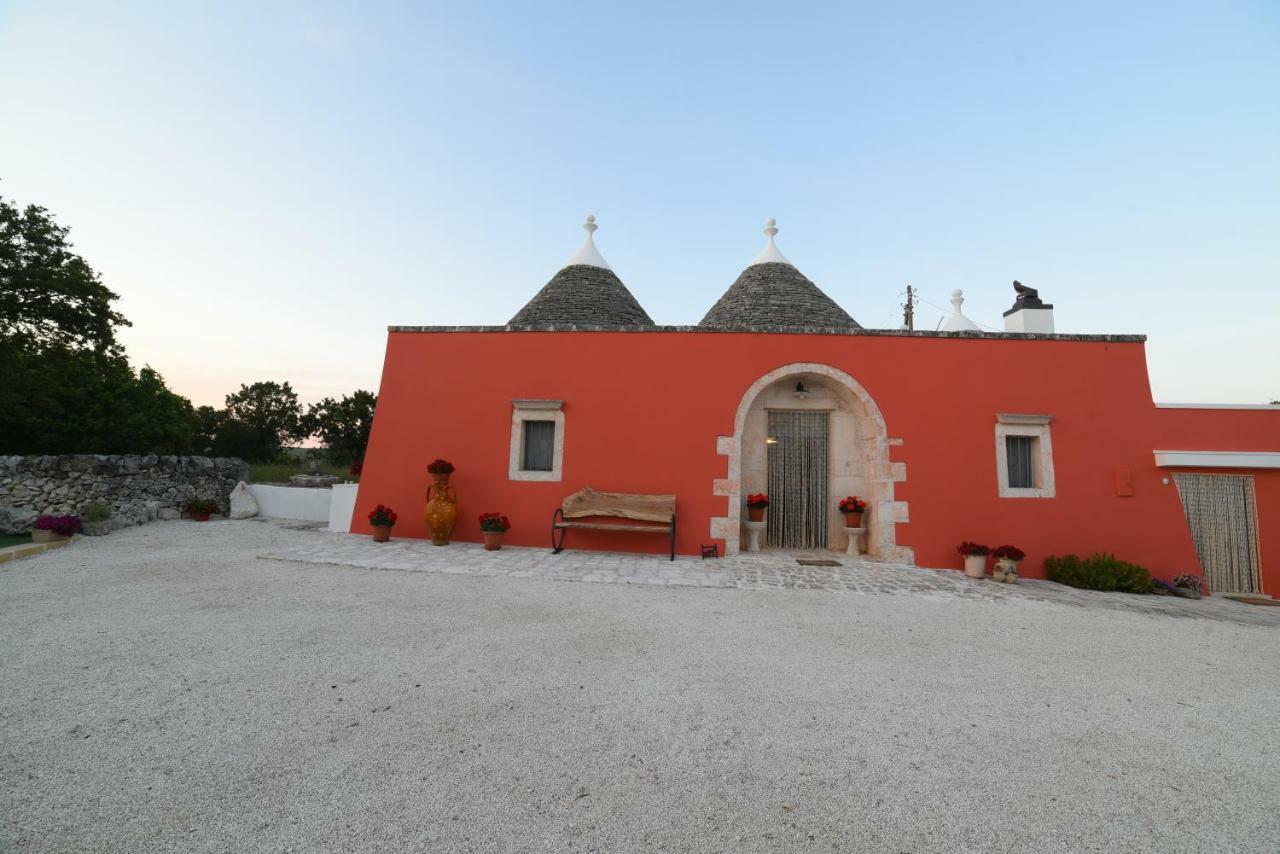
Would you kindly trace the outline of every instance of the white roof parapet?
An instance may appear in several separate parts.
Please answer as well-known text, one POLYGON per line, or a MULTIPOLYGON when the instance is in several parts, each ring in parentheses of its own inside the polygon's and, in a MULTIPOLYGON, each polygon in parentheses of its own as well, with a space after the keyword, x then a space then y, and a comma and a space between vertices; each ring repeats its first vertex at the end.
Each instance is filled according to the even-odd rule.
POLYGON ((1256 452, 1222 451, 1153 450, 1157 467, 1247 468, 1252 469, 1280 469, 1280 452, 1260 451, 1256 452))
POLYGON ((959 331, 981 331, 980 327, 973 321, 963 314, 961 307, 964 301, 963 290, 957 289, 952 292, 951 301, 953 308, 953 313, 941 324, 940 331, 952 332, 959 331))
POLYGON ((1272 404, 1246 404, 1218 403, 1162 403, 1156 402, 1155 407, 1162 409, 1193 409, 1216 410, 1241 410, 1280 411, 1280 405, 1272 404))
POLYGON ((575 255, 569 259, 565 266, 584 265, 610 270, 610 266, 598 250, 594 243, 593 234, 598 228, 596 224, 594 215, 588 215, 583 226, 587 233, 585 240, 575 255))
POLYGON ((769 218, 763 231, 767 238, 767 244, 758 256, 747 266, 754 266, 767 263, 780 263, 794 266, 778 249, 773 238, 778 232, 775 219, 769 218))

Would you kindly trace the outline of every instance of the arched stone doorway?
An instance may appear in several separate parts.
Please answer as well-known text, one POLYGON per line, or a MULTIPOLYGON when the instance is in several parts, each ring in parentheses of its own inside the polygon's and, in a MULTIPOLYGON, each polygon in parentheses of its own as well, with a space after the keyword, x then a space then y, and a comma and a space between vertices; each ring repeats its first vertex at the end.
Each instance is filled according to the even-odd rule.
POLYGON ((908 520, 906 503, 894 499, 894 484, 906 479, 905 463, 890 463, 888 446, 902 442, 888 437, 882 414, 870 396, 850 375, 831 366, 813 363, 796 363, 777 368, 756 380, 741 398, 735 417, 733 436, 718 438, 718 452, 728 457, 728 477, 714 482, 713 493, 728 497, 728 515, 712 519, 711 536, 725 539, 727 556, 738 554, 746 538, 743 527, 745 495, 769 489, 769 415, 773 412, 775 429, 788 421, 784 413, 810 413, 794 417, 807 423, 825 422, 825 440, 828 446, 824 488, 828 509, 823 533, 827 549, 843 550, 847 544, 843 521, 835 506, 840 497, 854 493, 869 500, 867 556, 886 561, 913 562, 912 549, 896 544, 895 525, 908 520))

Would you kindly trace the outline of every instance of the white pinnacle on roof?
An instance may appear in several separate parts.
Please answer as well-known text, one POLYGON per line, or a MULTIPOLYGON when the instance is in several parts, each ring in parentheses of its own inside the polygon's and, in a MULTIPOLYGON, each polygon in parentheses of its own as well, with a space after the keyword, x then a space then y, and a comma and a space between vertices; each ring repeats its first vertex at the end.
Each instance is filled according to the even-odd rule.
POLYGON ((953 307, 953 313, 945 319, 940 328, 941 331, 981 331, 979 326, 973 321, 963 314, 961 307, 964 301, 963 291, 959 289, 953 291, 950 300, 953 307))
POLYGON ((575 255, 569 259, 565 266, 582 265, 591 266, 611 270, 610 266, 600 253, 594 243, 593 234, 597 229, 594 215, 588 215, 583 226, 587 233, 585 240, 575 255))
POLYGON ((767 263, 780 263, 794 266, 777 248, 774 241, 774 237, 778 232, 775 219, 769 218, 763 231, 768 238, 766 246, 753 262, 748 267, 767 263))

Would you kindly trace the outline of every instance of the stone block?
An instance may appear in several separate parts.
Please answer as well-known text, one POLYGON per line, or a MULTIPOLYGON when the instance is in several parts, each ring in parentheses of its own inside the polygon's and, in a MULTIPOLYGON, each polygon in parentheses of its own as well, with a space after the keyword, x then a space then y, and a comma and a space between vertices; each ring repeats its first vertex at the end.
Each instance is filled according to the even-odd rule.
POLYGON ((258 505, 246 482, 240 481, 230 494, 230 507, 229 518, 235 520, 252 518, 258 514, 258 505))

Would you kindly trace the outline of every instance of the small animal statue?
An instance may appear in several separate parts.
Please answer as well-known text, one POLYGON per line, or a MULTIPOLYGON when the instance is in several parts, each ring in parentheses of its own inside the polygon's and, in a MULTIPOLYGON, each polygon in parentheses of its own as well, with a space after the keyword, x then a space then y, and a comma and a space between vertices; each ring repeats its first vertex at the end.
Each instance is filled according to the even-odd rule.
POLYGON ((1017 295, 1015 301, 1015 306, 1023 308, 1044 307, 1043 301, 1039 298, 1037 289, 1023 285, 1020 281, 1015 280, 1011 283, 1017 295))

